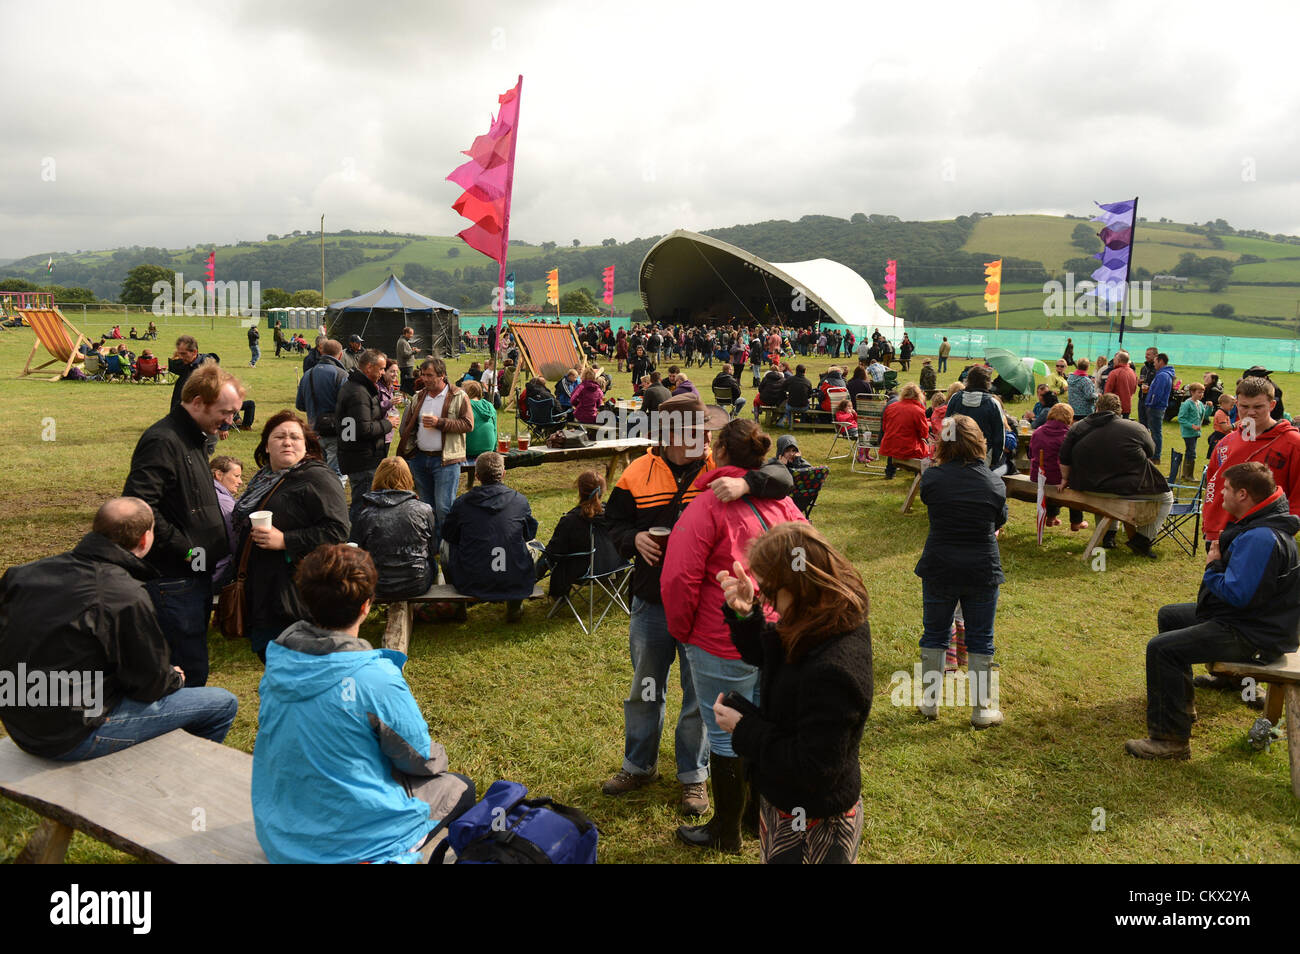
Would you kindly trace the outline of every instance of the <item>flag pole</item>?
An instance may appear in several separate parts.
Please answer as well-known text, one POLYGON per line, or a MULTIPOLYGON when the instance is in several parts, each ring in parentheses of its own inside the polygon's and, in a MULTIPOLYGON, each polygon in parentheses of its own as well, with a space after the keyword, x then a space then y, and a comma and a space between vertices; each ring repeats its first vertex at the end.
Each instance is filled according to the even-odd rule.
POLYGON ((1122 351, 1125 322, 1129 307, 1129 300, 1128 287, 1132 266, 1136 228, 1138 221, 1137 213, 1139 197, 1135 196, 1132 214, 1132 222, 1129 239, 1129 252, 1124 283, 1124 299, 1121 314, 1118 342, 1119 347, 1122 351))

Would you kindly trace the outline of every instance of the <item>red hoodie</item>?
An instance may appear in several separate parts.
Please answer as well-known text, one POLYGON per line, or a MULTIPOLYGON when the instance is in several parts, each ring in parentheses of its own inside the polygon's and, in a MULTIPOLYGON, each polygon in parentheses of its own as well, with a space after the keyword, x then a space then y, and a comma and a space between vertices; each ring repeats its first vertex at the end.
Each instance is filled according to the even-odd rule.
POLYGON ((1228 467, 1251 460, 1265 463, 1272 472, 1278 488, 1286 494, 1291 514, 1300 515, 1300 432, 1288 421, 1282 420, 1250 441, 1244 440, 1240 426, 1217 443, 1210 455, 1202 512, 1203 532, 1206 540, 1216 540, 1230 519, 1222 506, 1222 471, 1228 467))
POLYGON ((882 421, 883 438, 880 444, 880 455, 902 460, 927 458, 932 455, 927 439, 930 433, 930 423, 925 406, 916 400, 900 400, 886 406, 882 421))
MULTIPOLYGON (((671 531, 661 577, 661 592, 669 633, 681 643, 696 645, 712 655, 727 659, 740 659, 723 614, 724 596, 716 575, 722 570, 732 571, 734 560, 747 565, 745 554, 750 541, 764 532, 750 505, 751 501, 769 527, 788 521, 808 522, 789 497, 773 500, 747 496, 724 504, 704 488, 717 477, 743 477, 748 472, 738 467, 726 466, 700 473, 694 484, 701 491, 687 506, 671 531)), ((768 621, 777 621, 776 613, 766 610, 768 621)))

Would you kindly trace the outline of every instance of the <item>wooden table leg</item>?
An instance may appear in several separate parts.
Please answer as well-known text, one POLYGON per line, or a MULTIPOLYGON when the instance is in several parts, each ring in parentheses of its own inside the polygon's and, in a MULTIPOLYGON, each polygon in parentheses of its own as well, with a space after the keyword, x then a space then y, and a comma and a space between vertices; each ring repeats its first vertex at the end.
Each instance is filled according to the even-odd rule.
POLYGON ((1094 551, 1114 523, 1113 518, 1099 516, 1096 522, 1096 526, 1085 548, 1083 555, 1083 562, 1088 563, 1092 560, 1094 551))
MULTIPOLYGON (((1300 798, 1300 684, 1289 684, 1285 687, 1287 734, 1292 790, 1295 797, 1300 798)), ((1279 692, 1283 687, 1272 685, 1269 690, 1270 697, 1274 692, 1279 692)))
MULTIPOLYGON (((1282 718, 1287 686, 1278 684, 1272 684, 1267 687, 1266 693, 1264 715, 1274 726, 1278 725, 1282 718)), ((1299 718, 1296 707, 1289 710, 1293 718, 1299 718)))
POLYGON ((611 456, 606 469, 606 480, 608 488, 613 486, 615 477, 620 467, 626 467, 628 463, 629 457, 628 453, 624 451, 611 456))
POLYGON ((406 654, 408 649, 410 632, 412 626, 413 604, 407 601, 389 603, 387 624, 382 639, 382 648, 391 649, 406 654))
POLYGON ((901 513, 906 514, 910 513, 914 501, 918 494, 920 484, 922 477, 922 472, 918 471, 910 487, 904 502, 902 506, 901 513))
POLYGON ((43 819, 16 860, 16 864, 60 864, 64 862, 67 850, 74 830, 67 825, 48 819, 43 819))

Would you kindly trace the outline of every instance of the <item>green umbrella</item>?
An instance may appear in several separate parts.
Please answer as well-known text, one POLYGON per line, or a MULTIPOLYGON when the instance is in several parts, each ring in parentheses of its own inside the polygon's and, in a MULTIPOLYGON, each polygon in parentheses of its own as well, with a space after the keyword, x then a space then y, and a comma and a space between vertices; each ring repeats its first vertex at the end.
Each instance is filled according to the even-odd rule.
POLYGON ((1049 370, 1045 362, 1039 359, 1035 359, 1027 357, 1021 359, 1024 365, 1030 370, 1032 374, 1045 377, 1049 374, 1049 370))
POLYGON ((1033 376, 1020 357, 1013 352, 1006 349, 995 347, 985 347, 984 352, 986 361, 1007 383, 1020 392, 1025 394, 1032 393, 1034 389, 1034 381, 1033 376))

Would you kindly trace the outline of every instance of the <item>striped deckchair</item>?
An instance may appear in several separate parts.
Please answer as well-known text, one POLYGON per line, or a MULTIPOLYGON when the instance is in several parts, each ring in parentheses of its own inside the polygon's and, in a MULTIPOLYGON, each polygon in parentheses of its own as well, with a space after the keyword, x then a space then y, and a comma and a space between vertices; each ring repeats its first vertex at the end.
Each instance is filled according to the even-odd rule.
POLYGON ((528 369, 528 376, 539 376, 551 382, 558 381, 570 369, 581 369, 586 360, 572 323, 559 324, 535 322, 521 322, 509 321, 508 327, 517 344, 520 354, 520 367, 528 369))
POLYGON ((89 340, 68 321, 57 308, 23 309, 22 316, 35 332, 36 340, 21 375, 29 375, 61 361, 64 365, 63 370, 49 379, 54 382, 64 377, 75 363, 81 362, 85 357, 78 350, 82 340, 89 344, 89 340), (33 368, 31 364, 42 344, 53 359, 33 368), (69 335, 69 330, 76 335, 75 339, 69 335))

